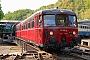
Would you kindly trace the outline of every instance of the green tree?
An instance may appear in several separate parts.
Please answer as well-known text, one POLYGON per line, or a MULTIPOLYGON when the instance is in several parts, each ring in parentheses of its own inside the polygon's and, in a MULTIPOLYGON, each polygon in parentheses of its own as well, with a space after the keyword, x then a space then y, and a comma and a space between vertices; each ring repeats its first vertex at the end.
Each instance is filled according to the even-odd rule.
POLYGON ((85 7, 86 9, 90 8, 90 0, 86 0, 85 3, 85 7))
POLYGON ((58 3, 60 1, 61 2, 63 0, 58 0, 58 3))
POLYGON ((24 17, 28 15, 26 14, 30 14, 30 16, 33 12, 33 10, 27 9, 21 9, 23 10, 19 10, 12 12, 10 12, 4 15, 6 16, 2 19, 5 20, 23 20, 27 18, 28 17, 24 17))
POLYGON ((4 14, 1 8, 2 8, 0 3, 0 21, 4 16, 4 14))

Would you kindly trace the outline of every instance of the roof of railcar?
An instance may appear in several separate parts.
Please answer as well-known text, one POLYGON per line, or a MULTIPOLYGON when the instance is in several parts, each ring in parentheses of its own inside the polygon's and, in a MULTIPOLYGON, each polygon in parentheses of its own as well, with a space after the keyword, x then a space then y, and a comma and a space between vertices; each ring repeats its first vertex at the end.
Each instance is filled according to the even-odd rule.
POLYGON ((48 14, 70 14, 74 15, 77 14, 73 11, 68 10, 64 9, 45 9, 47 10, 43 10, 39 11, 39 13, 48 14))
POLYGON ((38 11, 32 15, 31 16, 31 17, 35 15, 36 14, 68 14, 75 15, 77 14, 73 11, 68 10, 64 9, 44 9, 46 10, 42 10, 38 11))
POLYGON ((17 25, 21 24, 30 18, 37 14, 68 14, 75 15, 77 14, 73 11, 68 10, 64 9, 44 9, 46 10, 41 10, 36 12, 36 13, 33 14, 29 17, 17 25))

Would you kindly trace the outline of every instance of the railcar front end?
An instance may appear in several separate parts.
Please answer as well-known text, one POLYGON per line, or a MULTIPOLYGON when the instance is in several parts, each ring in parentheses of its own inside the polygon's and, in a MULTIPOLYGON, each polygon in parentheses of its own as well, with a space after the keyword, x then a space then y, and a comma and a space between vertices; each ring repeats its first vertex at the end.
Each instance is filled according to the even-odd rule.
MULTIPOLYGON (((73 12, 68 11, 64 10, 63 11, 63 12, 59 10, 54 10, 56 11, 52 11, 52 13, 48 12, 43 12, 42 17, 41 21, 42 20, 41 22, 40 20, 40 24, 44 25, 43 26, 42 30, 38 33, 40 34, 41 32, 42 38, 41 36, 42 40, 40 40, 44 42, 39 46, 46 48, 54 48, 52 49, 59 48, 70 47, 74 47, 76 45, 81 42, 81 40, 78 36, 78 31, 77 18, 75 13, 73 12), (60 12, 57 12, 58 11, 60 12)), ((39 36, 40 38, 40 35, 39 36)))

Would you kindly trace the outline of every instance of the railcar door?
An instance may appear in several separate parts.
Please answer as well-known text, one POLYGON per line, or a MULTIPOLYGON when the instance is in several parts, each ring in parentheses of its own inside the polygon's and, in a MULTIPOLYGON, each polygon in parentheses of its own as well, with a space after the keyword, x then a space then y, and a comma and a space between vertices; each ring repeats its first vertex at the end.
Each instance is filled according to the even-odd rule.
POLYGON ((36 36, 35 34, 35 40, 37 44, 41 44, 42 37, 41 35, 42 31, 41 33, 42 23, 39 21, 43 19, 39 17, 43 17, 41 15, 37 15, 36 18, 36 27, 35 32, 36 36))
POLYGON ((38 16, 35 17, 36 22, 34 23, 36 23, 35 32, 35 40, 37 45, 38 39, 38 16))

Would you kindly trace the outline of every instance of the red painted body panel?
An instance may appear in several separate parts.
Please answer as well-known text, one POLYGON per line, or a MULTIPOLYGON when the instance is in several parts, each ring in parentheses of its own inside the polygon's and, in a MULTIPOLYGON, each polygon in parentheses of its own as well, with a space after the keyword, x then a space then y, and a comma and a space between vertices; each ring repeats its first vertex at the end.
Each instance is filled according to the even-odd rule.
POLYGON ((66 37, 66 41, 67 43, 72 40, 72 38, 76 36, 77 38, 78 36, 78 29, 76 28, 68 28, 67 26, 67 28, 53 27, 48 27, 50 28, 46 28, 42 29, 44 28, 39 28, 26 30, 22 30, 21 32, 19 31, 16 32, 17 37, 21 38, 25 40, 29 40, 33 42, 36 42, 36 44, 48 44, 48 39, 51 37, 58 38, 58 43, 61 43, 61 38, 64 37, 66 37), (48 35, 48 37, 45 36, 45 32, 46 30, 49 34, 51 30, 53 32, 53 36, 48 35), (76 35, 70 34, 68 33, 74 31, 76 32, 76 35), (63 36, 63 35, 64 35, 65 36, 63 36))
MULTIPOLYGON (((50 35, 47 37, 45 36, 45 34, 42 35, 44 36, 43 39, 45 43, 45 41, 48 40, 50 37, 57 38, 58 39, 58 43, 61 44, 61 38, 65 37, 66 38, 66 43, 69 43, 70 41, 72 41, 72 38, 74 38, 75 36, 78 37, 78 29, 77 28, 71 28, 71 27, 63 27, 63 28, 60 28, 60 27, 49 27, 49 28, 46 28, 44 29, 44 33, 46 30, 48 32, 52 31, 53 32, 53 35, 51 36, 50 35), (71 34, 69 32, 72 32, 75 31, 76 33, 75 35, 71 34), (47 39, 46 38, 47 38, 47 39)), ((48 43, 48 41, 47 42, 48 43)))

